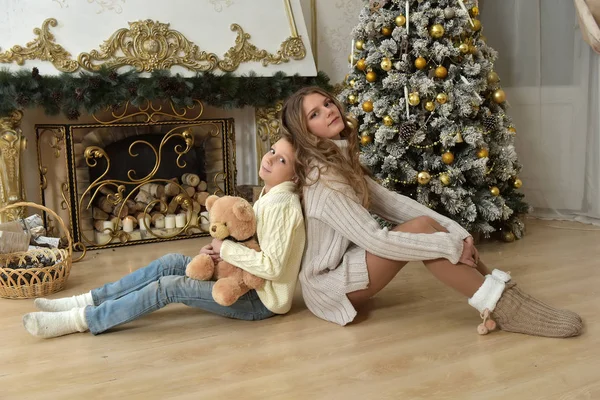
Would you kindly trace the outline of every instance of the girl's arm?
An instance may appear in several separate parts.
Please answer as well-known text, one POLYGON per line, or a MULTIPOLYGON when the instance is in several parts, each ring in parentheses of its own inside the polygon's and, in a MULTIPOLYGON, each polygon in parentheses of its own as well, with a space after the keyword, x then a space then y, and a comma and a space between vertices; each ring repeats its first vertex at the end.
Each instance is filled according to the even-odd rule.
POLYGON ((321 183, 317 183, 311 191, 311 198, 305 199, 312 203, 308 208, 310 213, 331 227, 352 242, 371 253, 380 257, 400 261, 418 261, 444 258, 455 264, 459 262, 463 248, 462 238, 452 233, 438 232, 432 234, 399 232, 380 228, 377 222, 366 209, 340 192, 332 189, 321 183))
POLYGON ((396 223, 402 223, 420 216, 429 216, 446 228, 449 232, 458 236, 463 240, 471 235, 461 225, 450 219, 436 212, 416 201, 400 194, 387 189, 382 186, 369 177, 365 177, 371 197, 371 203, 370 208, 374 213, 391 222, 396 223))
POLYGON ((256 276, 269 280, 275 280, 283 273, 289 257, 292 251, 303 251, 303 248, 299 249, 293 248, 294 239, 300 229, 305 230, 301 211, 286 204, 278 204, 264 208, 260 216, 263 228, 259 240, 260 252, 248 248, 241 244, 226 240, 222 244, 220 254, 222 259, 256 276))

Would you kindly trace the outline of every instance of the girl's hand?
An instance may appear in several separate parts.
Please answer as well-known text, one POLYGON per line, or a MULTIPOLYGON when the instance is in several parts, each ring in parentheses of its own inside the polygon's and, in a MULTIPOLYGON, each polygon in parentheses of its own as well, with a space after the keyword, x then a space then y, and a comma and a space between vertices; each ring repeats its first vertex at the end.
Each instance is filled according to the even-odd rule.
POLYGON ((220 256, 220 251, 223 241, 218 239, 213 239, 211 243, 212 249, 214 253, 218 256, 220 256))
POLYGON ((201 248, 200 252, 198 253, 202 254, 206 254, 212 256, 214 253, 213 249, 211 244, 208 244, 201 248))
POLYGON ((200 250, 200 254, 206 254, 210 256, 212 258, 213 262, 217 262, 221 260, 220 257, 220 253, 214 251, 212 244, 209 244, 205 246, 200 250))
POLYGON ((475 248, 473 238, 470 236, 464 239, 463 247, 463 251, 459 260, 460 263, 467 265, 475 269, 479 260, 479 255, 477 249, 475 248))

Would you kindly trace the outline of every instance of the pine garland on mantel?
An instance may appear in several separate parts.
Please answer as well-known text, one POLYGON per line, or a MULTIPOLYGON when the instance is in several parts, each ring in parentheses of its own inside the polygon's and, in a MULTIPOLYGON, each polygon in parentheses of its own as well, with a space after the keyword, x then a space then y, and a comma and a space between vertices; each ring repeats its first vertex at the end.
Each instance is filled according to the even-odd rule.
POLYGON ((38 107, 42 107, 48 115, 64 114, 68 119, 75 120, 84 112, 91 114, 111 106, 119 106, 129 101, 134 106, 142 105, 149 100, 170 99, 175 105, 192 106, 195 98, 206 104, 221 108, 262 107, 272 106, 279 100, 283 100, 301 87, 312 85, 319 86, 327 90, 333 90, 325 73, 321 72, 315 77, 290 76, 280 72, 271 77, 264 77, 251 73, 245 76, 235 76, 231 74, 220 75, 204 73, 191 77, 171 74, 167 71, 155 71, 148 77, 142 77, 136 70, 123 73, 107 70, 102 70, 97 73, 65 74, 57 76, 42 76, 36 67, 32 71, 24 70, 18 72, 0 71, 0 116, 8 115, 14 110, 38 107))

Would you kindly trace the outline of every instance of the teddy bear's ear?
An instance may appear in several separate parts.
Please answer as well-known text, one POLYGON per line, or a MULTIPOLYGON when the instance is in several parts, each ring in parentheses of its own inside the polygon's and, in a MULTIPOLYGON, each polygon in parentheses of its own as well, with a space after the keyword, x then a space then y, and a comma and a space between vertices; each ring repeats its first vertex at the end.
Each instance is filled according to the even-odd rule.
POLYGON ((246 201, 242 199, 238 200, 233 207, 233 212, 236 218, 241 221, 251 221, 255 217, 253 207, 246 201))
POLYGON ((211 195, 206 199, 205 204, 207 211, 211 211, 210 210, 215 202, 215 201, 219 199, 219 197, 215 195, 211 195))

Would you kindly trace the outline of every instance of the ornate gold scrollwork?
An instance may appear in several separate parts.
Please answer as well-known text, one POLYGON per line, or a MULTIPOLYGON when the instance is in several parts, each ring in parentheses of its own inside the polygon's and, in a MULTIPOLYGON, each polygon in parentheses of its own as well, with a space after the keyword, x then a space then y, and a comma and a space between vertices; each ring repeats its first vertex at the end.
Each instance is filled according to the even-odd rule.
POLYGON ((272 64, 280 64, 284 62, 289 62, 290 58, 297 60, 303 59, 306 55, 306 50, 300 37, 290 37, 284 41, 276 54, 269 53, 265 50, 260 50, 255 46, 249 42, 250 35, 244 32, 242 28, 237 24, 231 24, 231 30, 237 32, 236 45, 228 50, 223 59, 218 62, 219 69, 230 72, 237 69, 241 63, 252 61, 260 61, 265 66, 272 64))
MULTIPOLYGON (((111 111, 111 119, 106 120, 101 116, 93 114, 93 118, 99 123, 104 125, 108 125, 128 119, 132 119, 138 116, 143 116, 145 119, 141 122, 150 124, 158 122, 163 118, 171 120, 189 121, 189 122, 198 120, 202 116, 204 109, 204 105, 200 100, 194 99, 192 106, 184 106, 178 109, 175 104, 169 101, 170 110, 163 110, 163 106, 154 104, 151 100, 140 106, 134 107, 128 102, 121 108, 115 111, 111 111)), ((111 110, 111 107, 107 107, 106 110, 111 110)))
POLYGON ((159 69, 168 69, 175 65, 183 66, 191 70, 201 72, 212 71, 218 63, 218 55, 202 51, 179 32, 170 29, 168 23, 161 23, 150 20, 129 22, 130 29, 123 28, 118 30, 100 47, 100 51, 93 50, 89 53, 80 53, 78 60, 82 68, 92 71, 97 71, 103 66, 114 69, 128 65, 133 67, 140 72, 147 72, 159 69), (93 64, 98 61, 103 63, 93 64))
MULTIPOLYGON (((10 117, 0 118, 0 207, 25 200, 25 193, 20 166, 21 154, 26 149, 27 141, 23 136, 20 127, 20 123, 23 116, 22 111, 14 111, 10 117)), ((0 222, 4 222, 22 218, 24 214, 23 208, 15 208, 0 214, 0 222)))
POLYGON ((41 28, 35 28, 33 31, 37 38, 30 42, 24 47, 16 45, 9 50, 0 54, 0 62, 5 63, 10 63, 15 62, 19 65, 23 65, 26 60, 35 60, 50 61, 59 70, 63 72, 73 72, 80 68, 76 60, 71 59, 71 54, 62 47, 54 42, 54 37, 48 28, 57 26, 57 20, 54 18, 49 18, 44 21, 41 28))
POLYGON ((242 62, 259 61, 265 66, 303 59, 306 55, 306 49, 302 39, 297 33, 293 16, 288 0, 285 1, 290 22, 291 36, 284 41, 276 53, 270 53, 266 50, 259 49, 249 41, 250 37, 238 24, 231 24, 231 30, 238 33, 234 46, 229 49, 221 59, 216 54, 203 51, 178 31, 170 29, 170 24, 151 20, 129 22, 129 28, 118 29, 99 49, 81 53, 76 60, 72 59, 70 53, 54 42, 54 37, 48 28, 57 26, 57 19, 51 18, 44 21, 41 28, 35 28, 34 32, 38 37, 24 47, 16 45, 9 50, 0 54, 0 62, 7 63, 15 62, 22 66, 25 60, 35 60, 50 61, 62 72, 74 72, 81 68, 90 71, 97 71, 102 67, 117 69, 124 66, 130 66, 141 72, 146 72, 180 66, 196 72, 207 72, 219 69, 229 72, 235 71, 242 62))

